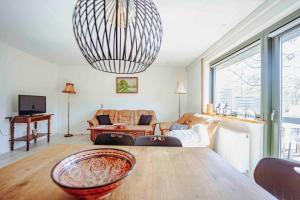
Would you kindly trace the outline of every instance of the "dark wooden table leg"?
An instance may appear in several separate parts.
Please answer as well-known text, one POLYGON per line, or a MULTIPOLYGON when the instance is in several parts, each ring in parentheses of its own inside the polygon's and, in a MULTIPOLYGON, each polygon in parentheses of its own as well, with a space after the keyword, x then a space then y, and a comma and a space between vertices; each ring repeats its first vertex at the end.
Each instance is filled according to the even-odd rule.
POLYGON ((92 137, 92 141, 94 142, 96 138, 97 131, 95 130, 93 130, 92 137))
POLYGON ((94 142, 99 134, 103 133, 102 132, 98 130, 91 130, 91 140, 94 142))
POLYGON ((14 133, 15 127, 14 126, 14 122, 11 122, 10 125, 10 148, 12 152, 14 149, 14 133))
POLYGON ((27 136, 26 140, 27 138, 26 143, 27 143, 26 146, 26 150, 29 151, 30 139, 30 122, 27 122, 27 136))
POLYGON ((48 121, 48 127, 47 140, 48 144, 50 141, 50 134, 51 130, 50 129, 51 125, 50 120, 51 119, 49 116, 48 121))
MULTIPOLYGON (((37 122, 34 122, 34 128, 37 134, 37 122)), ((37 137, 34 138, 34 143, 36 143, 37 139, 37 137)))

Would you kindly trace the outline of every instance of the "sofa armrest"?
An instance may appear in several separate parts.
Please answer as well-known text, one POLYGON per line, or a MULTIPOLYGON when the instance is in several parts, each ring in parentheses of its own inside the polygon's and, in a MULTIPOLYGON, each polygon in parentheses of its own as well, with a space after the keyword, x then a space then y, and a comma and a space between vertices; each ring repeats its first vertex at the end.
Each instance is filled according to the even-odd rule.
POLYGON ((97 119, 91 119, 86 121, 88 122, 88 123, 90 127, 99 125, 99 123, 97 119))
POLYGON ((171 127, 174 122, 161 122, 160 121, 159 126, 161 133, 161 135, 166 135, 167 131, 168 133, 171 127))
POLYGON ((159 122, 153 122, 149 125, 151 125, 153 130, 153 134, 154 136, 155 132, 157 124, 159 124, 159 122))
POLYGON ((165 130, 168 129, 169 130, 174 122, 161 122, 160 121, 159 126, 161 130, 165 130))

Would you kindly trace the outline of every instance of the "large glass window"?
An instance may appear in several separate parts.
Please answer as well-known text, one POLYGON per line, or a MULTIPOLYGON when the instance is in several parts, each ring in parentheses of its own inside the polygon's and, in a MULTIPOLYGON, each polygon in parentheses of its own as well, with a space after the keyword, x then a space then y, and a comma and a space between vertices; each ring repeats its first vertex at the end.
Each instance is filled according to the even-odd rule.
POLYGON ((281 132, 281 158, 293 159, 300 162, 300 95, 300 28, 297 29, 289 32, 281 36, 281 51, 279 56, 281 57, 281 90, 281 132))
POLYGON ((214 86, 214 102, 215 106, 219 105, 223 108, 227 104, 232 114, 239 114, 244 115, 249 112, 254 113, 258 115, 261 113, 261 47, 259 41, 243 49, 213 66, 214 68, 214 75, 215 79, 214 86))

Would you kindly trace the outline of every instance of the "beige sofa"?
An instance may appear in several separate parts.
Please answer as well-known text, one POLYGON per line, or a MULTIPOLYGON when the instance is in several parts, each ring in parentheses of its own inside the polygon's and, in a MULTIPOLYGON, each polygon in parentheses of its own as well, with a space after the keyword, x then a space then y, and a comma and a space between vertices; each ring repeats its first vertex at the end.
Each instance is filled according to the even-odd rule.
POLYGON ((170 122, 163 122, 159 123, 160 131, 161 131, 161 135, 167 135, 168 131, 169 132, 172 125, 174 123, 184 124, 189 126, 189 128, 197 124, 202 124, 206 126, 207 128, 210 143, 209 147, 213 149, 215 145, 215 141, 216 133, 220 123, 218 120, 212 120, 208 118, 199 116, 195 116, 195 113, 186 113, 176 121, 170 122))
POLYGON ((100 125, 96 117, 96 116, 101 115, 109 115, 110 119, 113 124, 119 123, 123 123, 127 125, 138 125, 139 121, 141 115, 152 115, 152 120, 149 126, 151 126, 153 131, 152 134, 154 134, 156 125, 157 124, 157 120, 155 112, 151 110, 110 110, 100 109, 99 111, 98 109, 92 118, 93 119, 88 120, 87 123, 88 121, 90 127, 100 125))

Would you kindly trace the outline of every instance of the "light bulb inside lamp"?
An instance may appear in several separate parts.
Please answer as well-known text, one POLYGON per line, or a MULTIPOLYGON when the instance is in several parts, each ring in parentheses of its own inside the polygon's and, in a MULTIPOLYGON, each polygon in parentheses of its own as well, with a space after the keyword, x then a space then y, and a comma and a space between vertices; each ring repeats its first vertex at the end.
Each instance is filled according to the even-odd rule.
POLYGON ((117 26, 123 28, 130 24, 134 21, 136 15, 136 11, 134 3, 134 0, 107 0, 105 1, 106 17, 108 22, 114 26, 116 25, 116 16, 117 18, 117 26), (127 19, 127 14, 128 16, 128 22, 127 19), (127 8, 127 4, 128 6, 128 11, 127 8), (127 25, 126 23, 127 20, 127 25))

